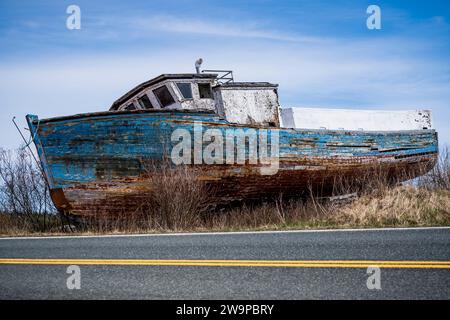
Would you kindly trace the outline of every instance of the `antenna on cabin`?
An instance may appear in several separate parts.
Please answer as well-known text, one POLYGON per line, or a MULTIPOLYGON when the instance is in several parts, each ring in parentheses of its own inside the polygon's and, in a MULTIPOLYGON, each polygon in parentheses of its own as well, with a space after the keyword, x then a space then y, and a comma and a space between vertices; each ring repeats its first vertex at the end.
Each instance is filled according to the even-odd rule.
POLYGON ((200 69, 202 62, 203 64, 203 60, 202 58, 198 58, 200 59, 196 60, 195 65, 195 67, 197 74, 200 74, 200 69))

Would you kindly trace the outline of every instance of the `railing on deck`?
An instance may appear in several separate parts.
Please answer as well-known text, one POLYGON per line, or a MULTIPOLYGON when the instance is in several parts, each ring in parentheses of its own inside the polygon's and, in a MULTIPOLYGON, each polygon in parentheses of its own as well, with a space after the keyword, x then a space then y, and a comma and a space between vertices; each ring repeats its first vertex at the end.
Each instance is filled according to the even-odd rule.
POLYGON ((220 83, 227 83, 234 82, 233 73, 233 71, 229 70, 202 70, 202 73, 216 73, 218 74, 217 81, 220 83))

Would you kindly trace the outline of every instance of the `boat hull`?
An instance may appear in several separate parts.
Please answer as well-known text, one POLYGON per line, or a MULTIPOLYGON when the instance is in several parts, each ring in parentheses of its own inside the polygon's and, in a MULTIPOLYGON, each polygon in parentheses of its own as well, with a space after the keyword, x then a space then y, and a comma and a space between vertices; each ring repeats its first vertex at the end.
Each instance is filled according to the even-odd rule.
MULTIPOLYGON (((228 202, 236 200, 259 199, 283 194, 287 196, 302 195, 309 188, 319 188, 322 193, 330 193, 337 178, 359 177, 379 169, 393 179, 416 176, 433 167, 438 154, 437 133, 433 130, 382 132, 342 131, 272 128, 231 124, 212 113, 200 112, 148 110, 144 111, 110 112, 79 115, 68 117, 40 120, 35 116, 26 116, 51 192, 53 202, 61 213, 78 216, 88 216, 100 214, 112 215, 133 212, 141 207, 153 190, 148 178, 149 173, 145 166, 146 162, 159 163, 165 161, 181 140, 172 138, 175 131, 181 129, 193 136, 191 163, 186 164, 198 173, 197 177, 215 188, 214 195, 218 201, 228 202), (233 152, 234 160, 238 158, 239 135, 243 135, 245 145, 247 132, 262 132, 266 135, 267 149, 272 153, 276 148, 276 169, 269 173, 263 170, 274 165, 248 159, 251 153, 250 149, 246 151, 247 160, 243 163, 232 162, 226 163, 227 156, 233 152), (223 133, 223 163, 207 164, 205 159, 196 159, 195 138, 200 123, 201 153, 209 142, 203 137, 206 131, 213 130, 217 133, 223 133), (227 150, 227 134, 230 130, 236 133, 235 147, 227 150)), ((258 146, 257 155, 262 149, 258 146)))

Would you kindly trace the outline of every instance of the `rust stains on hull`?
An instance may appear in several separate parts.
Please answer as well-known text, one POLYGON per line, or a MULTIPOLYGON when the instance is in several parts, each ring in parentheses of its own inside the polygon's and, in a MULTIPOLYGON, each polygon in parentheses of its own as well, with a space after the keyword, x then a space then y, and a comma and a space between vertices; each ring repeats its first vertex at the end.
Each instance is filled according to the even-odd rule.
MULTIPOLYGON (((377 164, 367 165, 367 160, 339 162, 329 160, 323 162, 319 165, 310 161, 308 165, 303 162, 286 161, 281 164, 278 173, 270 176, 260 175, 258 168, 246 166, 203 166, 198 178, 208 184, 215 190, 213 197, 217 203, 225 203, 238 200, 251 200, 275 197, 281 194, 288 197, 293 196, 305 196, 310 188, 323 195, 331 195, 334 183, 339 179, 352 179, 382 171, 394 182, 398 179, 413 178, 425 172, 434 166, 436 159, 436 155, 423 155, 395 163, 385 161, 377 164)), ((116 215, 131 214, 140 210, 148 202, 154 189, 148 176, 143 175, 132 179, 128 178, 108 183, 90 183, 58 190, 58 199, 54 199, 56 205, 63 204, 58 207, 64 213, 77 216, 86 217, 97 215, 116 215)))

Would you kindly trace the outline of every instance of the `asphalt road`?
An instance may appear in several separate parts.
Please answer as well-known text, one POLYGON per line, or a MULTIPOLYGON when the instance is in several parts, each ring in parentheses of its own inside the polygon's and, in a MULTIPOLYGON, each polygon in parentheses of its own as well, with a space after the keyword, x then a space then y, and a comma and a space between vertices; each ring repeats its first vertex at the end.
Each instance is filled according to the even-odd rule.
POLYGON ((411 229, 347 231, 235 233, 84 237, 16 238, 0 238, 0 299, 450 299, 450 228, 432 228, 428 229, 411 229), (368 266, 379 266, 379 282, 372 279, 371 283, 380 283, 381 289, 367 288, 368 266), (80 289, 68 289, 67 280, 73 285, 73 275, 66 272, 69 265, 77 265, 80 269, 80 289))

